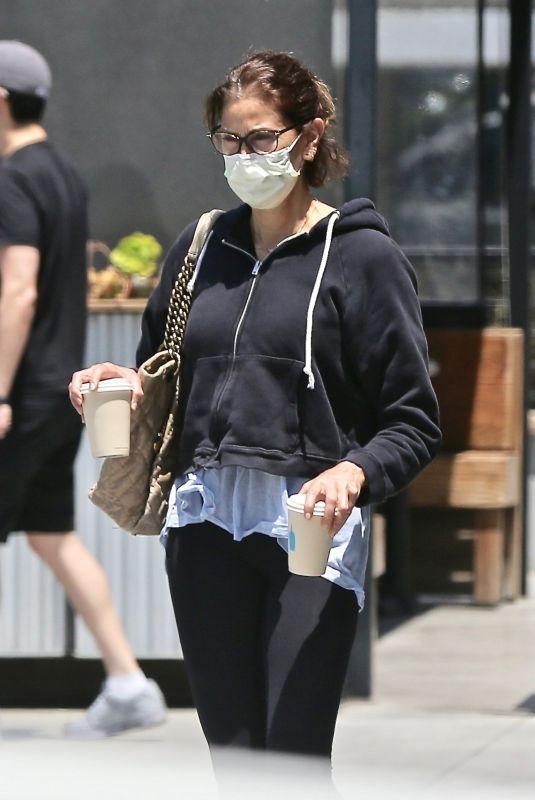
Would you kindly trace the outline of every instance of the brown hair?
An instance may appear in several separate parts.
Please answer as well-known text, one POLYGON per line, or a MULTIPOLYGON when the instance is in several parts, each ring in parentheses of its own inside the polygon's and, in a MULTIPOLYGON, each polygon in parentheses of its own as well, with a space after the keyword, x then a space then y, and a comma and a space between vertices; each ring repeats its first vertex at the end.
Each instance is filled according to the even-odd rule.
POLYGON ((219 126, 225 103, 230 96, 238 97, 248 88, 273 102, 287 121, 299 128, 318 116, 325 121, 326 129, 318 144, 317 152, 313 161, 306 161, 303 168, 304 179, 311 187, 319 187, 336 177, 342 177, 347 171, 350 159, 343 147, 339 145, 331 131, 336 121, 334 103, 329 87, 291 53, 274 51, 261 51, 249 55, 229 71, 224 82, 213 90, 206 99, 205 118, 210 132, 219 126))

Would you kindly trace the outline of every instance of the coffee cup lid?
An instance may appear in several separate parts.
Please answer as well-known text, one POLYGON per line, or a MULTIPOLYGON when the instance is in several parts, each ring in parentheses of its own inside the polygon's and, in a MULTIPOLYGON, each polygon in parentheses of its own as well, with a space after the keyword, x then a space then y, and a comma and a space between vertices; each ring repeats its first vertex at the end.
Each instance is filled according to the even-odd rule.
MULTIPOLYGON (((98 385, 97 391, 101 392, 110 391, 119 391, 124 390, 133 391, 133 386, 125 378, 112 378, 110 379, 105 379, 100 381, 98 385)), ((90 390, 90 383, 85 383, 81 385, 80 390, 82 394, 88 393, 90 390)))
MULTIPOLYGON (((304 513, 304 507, 306 499, 306 494, 295 494, 288 497, 287 506, 293 511, 304 513)), ((325 508, 325 501, 317 501, 315 505, 313 514, 317 516, 323 516, 325 508)))

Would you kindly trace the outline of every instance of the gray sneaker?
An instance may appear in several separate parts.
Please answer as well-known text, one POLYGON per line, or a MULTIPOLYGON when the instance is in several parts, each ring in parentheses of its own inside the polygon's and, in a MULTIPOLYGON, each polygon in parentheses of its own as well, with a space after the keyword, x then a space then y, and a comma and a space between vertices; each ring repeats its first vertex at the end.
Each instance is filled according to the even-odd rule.
POLYGON ((165 721, 166 713, 166 706, 164 698, 158 686, 153 680, 149 679, 145 688, 129 700, 118 699, 108 694, 103 690, 91 705, 83 717, 66 724, 64 728, 64 735, 70 738, 102 738, 120 733, 133 728, 144 728, 159 725, 165 721))

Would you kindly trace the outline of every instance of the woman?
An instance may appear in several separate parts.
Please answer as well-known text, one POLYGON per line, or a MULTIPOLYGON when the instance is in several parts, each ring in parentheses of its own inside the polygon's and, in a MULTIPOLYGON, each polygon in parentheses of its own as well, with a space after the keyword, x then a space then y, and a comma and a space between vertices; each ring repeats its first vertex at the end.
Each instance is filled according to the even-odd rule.
MULTIPOLYGON (((345 171, 348 161, 332 135, 334 104, 327 86, 289 53, 267 52, 247 56, 207 98, 206 114, 211 142, 223 159, 228 185, 244 203, 219 217, 196 269, 192 307, 185 339, 182 377, 184 428, 179 444, 179 468, 164 534, 168 577, 187 671, 200 720, 210 745, 232 745, 329 757, 341 692, 363 592, 369 525, 368 506, 405 487, 434 456, 440 440, 436 402, 427 371, 427 354, 413 272, 369 200, 353 200, 337 210, 316 199, 312 190, 345 171), (325 500, 325 522, 334 540, 324 577, 300 577, 287 572, 285 498, 294 492, 306 493, 305 513, 310 516, 316 500, 325 500)), ((170 291, 193 234, 194 223, 183 232, 167 256, 161 282, 150 299, 143 320, 138 363, 156 351, 162 339, 170 291)), ((80 383, 115 376, 129 377, 134 386, 133 405, 143 394, 135 371, 102 363, 72 376, 71 401, 81 411, 80 383)))

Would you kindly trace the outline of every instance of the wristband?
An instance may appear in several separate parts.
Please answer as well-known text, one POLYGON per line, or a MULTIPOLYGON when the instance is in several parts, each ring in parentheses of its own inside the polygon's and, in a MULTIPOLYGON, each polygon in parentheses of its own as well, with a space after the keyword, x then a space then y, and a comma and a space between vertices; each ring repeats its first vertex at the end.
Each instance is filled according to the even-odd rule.
POLYGON ((8 397, 2 396, 0 396, 0 406, 3 405, 10 405, 10 401, 9 401, 8 397))

